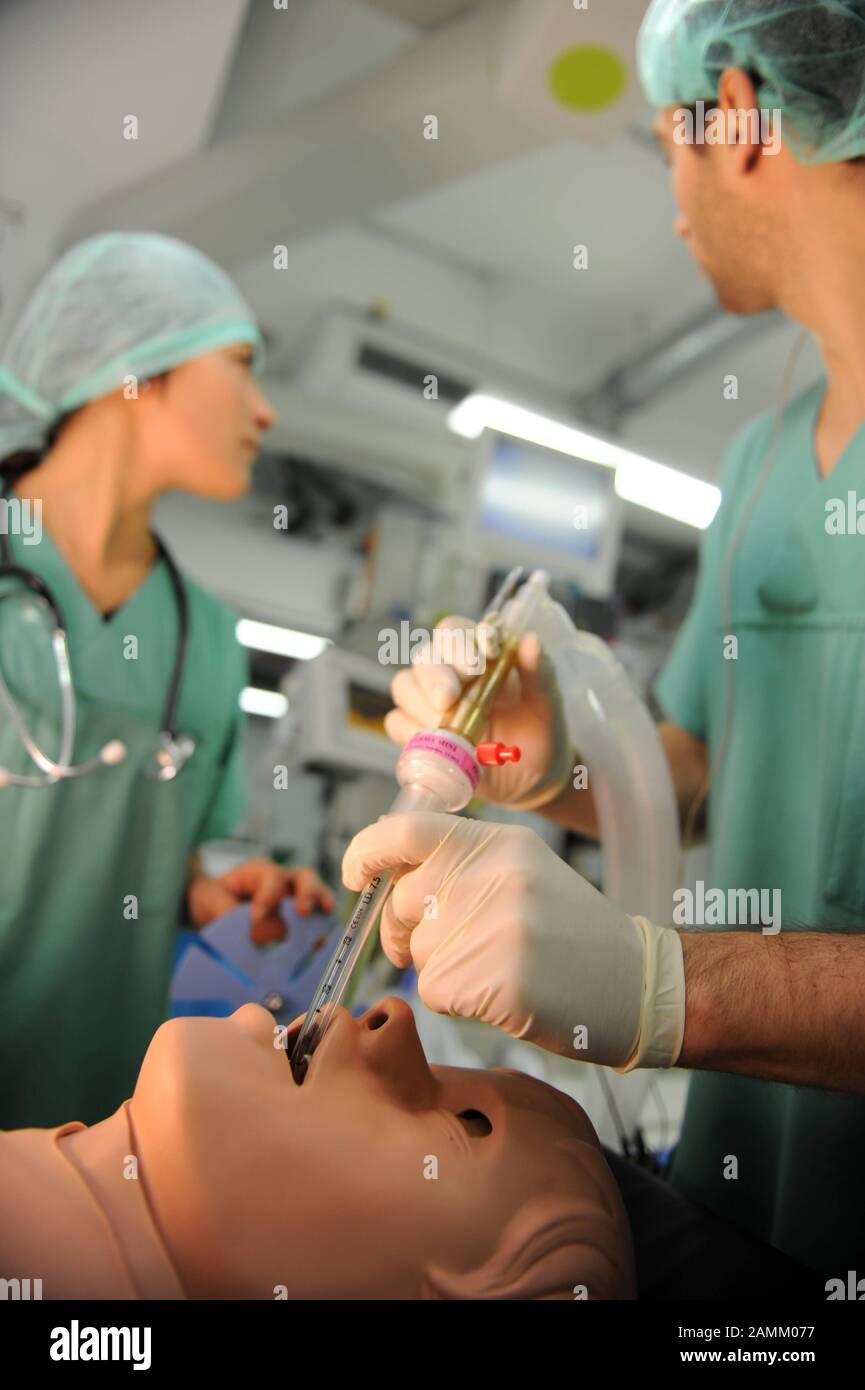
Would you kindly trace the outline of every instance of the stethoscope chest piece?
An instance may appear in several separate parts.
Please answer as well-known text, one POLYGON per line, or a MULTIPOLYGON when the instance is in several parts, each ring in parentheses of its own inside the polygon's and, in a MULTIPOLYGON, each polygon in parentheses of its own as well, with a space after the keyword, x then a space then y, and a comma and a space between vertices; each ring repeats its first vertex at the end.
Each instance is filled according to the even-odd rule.
MULTIPOLYGON (((0 579, 14 580, 18 589, 0 593, 0 599, 14 596, 23 589, 48 615, 52 625, 51 641, 60 696, 60 735, 58 755, 53 759, 36 743, 0 670, 0 700, 27 754, 36 768, 36 775, 25 775, 0 767, 0 786, 49 787, 60 781, 119 764, 127 757, 127 746, 117 738, 106 743, 97 755, 77 764, 72 762, 76 727, 76 706, 68 644, 62 610, 47 584, 42 578, 15 561, 7 533, 0 531, 0 579)), ((190 735, 174 733, 176 715, 187 650, 189 621, 187 597, 179 571, 161 539, 153 536, 159 555, 166 566, 176 606, 178 622, 177 648, 162 715, 162 731, 146 774, 153 780, 167 783, 175 778, 195 752, 195 741, 190 735)), ((8 482, 2 496, 8 495, 12 484, 8 482)))
POLYGON ((186 734, 172 734, 164 730, 160 735, 157 751, 149 767, 144 770, 150 779, 166 782, 173 780, 179 773, 194 753, 196 745, 193 736, 186 734))

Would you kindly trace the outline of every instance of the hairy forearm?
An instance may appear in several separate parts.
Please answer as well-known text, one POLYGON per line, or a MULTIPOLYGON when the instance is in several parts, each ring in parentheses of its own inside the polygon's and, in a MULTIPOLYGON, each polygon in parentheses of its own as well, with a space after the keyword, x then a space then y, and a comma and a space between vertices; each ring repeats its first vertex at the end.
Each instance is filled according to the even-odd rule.
MULTIPOLYGON (((657 725, 657 733, 669 766, 681 825, 685 826, 691 805, 701 794, 708 764, 706 744, 667 720, 657 725)), ((582 762, 580 755, 574 752, 572 762, 575 769, 573 780, 576 786, 570 780, 559 794, 546 805, 537 809, 539 814, 578 833, 594 839, 600 838, 600 828, 589 775, 587 787, 580 784, 586 779, 575 774, 582 762)))
POLYGON ((843 934, 790 932, 768 937, 761 933, 680 931, 684 957, 686 988, 686 1018, 680 1067, 736 1073, 804 1085, 865 1093, 865 934, 843 934))

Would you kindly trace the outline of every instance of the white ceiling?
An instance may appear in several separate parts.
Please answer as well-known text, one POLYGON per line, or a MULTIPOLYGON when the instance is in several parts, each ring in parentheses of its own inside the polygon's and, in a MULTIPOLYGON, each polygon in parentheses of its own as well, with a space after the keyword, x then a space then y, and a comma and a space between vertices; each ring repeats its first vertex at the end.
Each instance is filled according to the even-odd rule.
POLYGON ((0 241, 0 340, 8 333, 13 307, 25 297, 33 281, 56 254, 62 227, 73 213, 90 202, 199 150, 207 139, 222 84, 232 61, 246 9, 245 0, 154 0, 146 6, 131 0, 4 0, 0 8, 0 196, 23 208, 25 220, 0 241), (134 142, 122 139, 122 120, 131 113, 139 118, 140 138, 134 142))
POLYGON ((420 27, 433 27, 454 18, 471 7, 472 0, 366 0, 367 5, 380 11, 405 20, 420 27))
MULTIPOLYGON (((302 354, 311 329, 329 305, 384 306, 394 317, 514 369, 561 401, 599 381, 606 371, 712 300, 710 292, 672 232, 674 209, 664 168, 646 138, 650 114, 638 105, 627 129, 606 147, 552 132, 525 112, 491 109, 490 93, 471 66, 480 16, 466 0, 292 0, 282 12, 262 0, 6 0, 0 11, 0 204, 22 209, 24 220, 0 239, 0 341, 34 278, 67 241, 94 229, 128 225, 185 235, 226 264, 275 338, 274 363, 287 370, 302 354), (431 150, 406 143, 404 114, 427 108, 425 80, 461 119, 461 137, 431 150), (123 141, 120 121, 130 112, 140 117, 140 140, 123 141), (289 245, 289 268, 273 270, 272 246, 289 245), (589 247, 588 270, 571 268, 575 243, 589 247)), ((724 445, 739 426, 773 401, 793 332, 784 327, 725 351, 627 421, 626 438, 643 452, 714 480, 724 445), (740 400, 724 401, 720 381, 730 371, 740 376, 740 400)), ((628 524, 689 543, 697 534, 633 513, 628 524)), ((605 0, 633 25, 643 0, 605 0)), ((814 377, 818 359, 807 353, 798 378, 814 377)))

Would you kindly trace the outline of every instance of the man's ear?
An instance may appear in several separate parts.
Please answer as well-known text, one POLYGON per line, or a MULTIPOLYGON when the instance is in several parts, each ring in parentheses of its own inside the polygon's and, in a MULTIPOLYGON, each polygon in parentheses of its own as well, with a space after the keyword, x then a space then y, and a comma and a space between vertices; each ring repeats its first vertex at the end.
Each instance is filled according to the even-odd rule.
POLYGON ((757 104, 757 95, 753 80, 747 72, 739 68, 726 68, 720 80, 716 106, 722 112, 725 131, 729 134, 735 130, 735 140, 725 138, 725 148, 730 162, 728 166, 735 174, 744 174, 752 172, 763 153, 761 135, 762 123, 757 104), (735 119, 730 112, 740 113, 735 119))
POLYGON ((48 435, 47 444, 47 448, 52 448, 64 431, 70 421, 82 408, 80 406, 72 409, 63 414, 53 425, 48 435))
POLYGON ((149 377, 140 385, 139 389, 143 390, 150 389, 152 385, 157 389, 163 389, 167 383, 170 375, 170 368, 164 371, 153 375, 149 377))

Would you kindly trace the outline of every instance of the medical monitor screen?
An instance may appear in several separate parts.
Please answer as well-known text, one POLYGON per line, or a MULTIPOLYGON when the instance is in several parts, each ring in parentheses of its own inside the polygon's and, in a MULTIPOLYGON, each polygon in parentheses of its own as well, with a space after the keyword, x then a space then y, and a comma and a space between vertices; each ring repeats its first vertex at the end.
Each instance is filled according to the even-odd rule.
POLYGON ((585 592, 601 597, 610 593, 618 554, 622 523, 621 504, 614 490, 614 470, 507 437, 493 436, 479 493, 476 524, 478 538, 488 560, 506 565, 517 563, 542 567, 578 583, 585 592))

